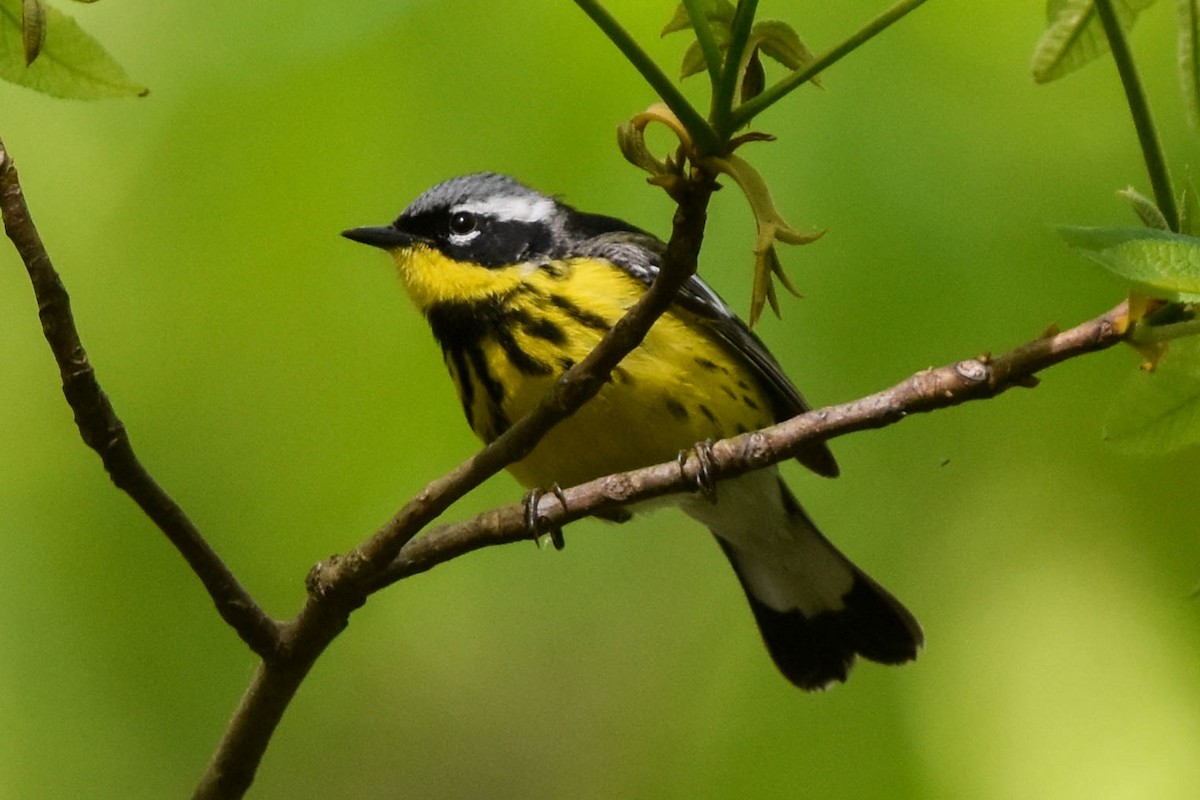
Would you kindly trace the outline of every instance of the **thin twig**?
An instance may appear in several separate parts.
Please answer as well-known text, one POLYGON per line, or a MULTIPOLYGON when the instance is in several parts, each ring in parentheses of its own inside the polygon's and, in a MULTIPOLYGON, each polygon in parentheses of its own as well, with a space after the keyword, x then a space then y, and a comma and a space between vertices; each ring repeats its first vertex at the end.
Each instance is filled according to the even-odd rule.
POLYGON ((710 78, 712 89, 715 94, 721 76, 722 64, 721 54, 708 18, 703 12, 703 7, 700 0, 683 0, 688 12, 697 41, 701 49, 710 78))
POLYGON ((1142 86, 1128 42, 1110 0, 1095 0, 1095 7, 1108 40, 1127 99, 1157 204, 1172 231, 1180 232, 1180 218, 1165 158, 1146 95, 1142 86))
POLYGON ((736 129, 730 122, 734 98, 737 94, 739 72, 757 8, 757 0, 739 0, 731 26, 730 40, 723 71, 714 88, 710 117, 714 128, 723 139, 730 138, 736 129))
POLYGON ((717 135, 708 122, 692 105, 674 83, 658 66, 649 55, 608 11, 599 0, 575 0, 576 4, 583 10, 614 44, 654 90, 690 133, 698 151, 703 154, 716 154, 720 149, 720 143, 717 135))
POLYGON ((84 442, 98 453, 113 483, 131 497, 178 550, 201 581, 222 616, 257 655, 271 654, 278 644, 278 625, 251 597, 171 496, 154 480, 137 458, 125 429, 99 383, 75 326, 68 293, 49 257, 34 225, 20 185, 17 170, 4 144, 0 140, 0 203, 5 229, 25 265, 34 290, 44 335, 58 365, 64 392, 84 442))

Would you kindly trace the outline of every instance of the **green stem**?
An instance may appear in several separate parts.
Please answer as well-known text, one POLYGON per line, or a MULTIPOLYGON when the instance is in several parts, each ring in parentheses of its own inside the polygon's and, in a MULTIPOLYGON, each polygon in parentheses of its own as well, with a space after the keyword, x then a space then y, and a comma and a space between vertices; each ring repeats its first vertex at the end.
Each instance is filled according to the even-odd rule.
POLYGON ((690 133, 699 152, 703 154, 717 152, 720 145, 717 134, 705 119, 689 102, 670 79, 659 68, 652 59, 598 0, 575 0, 576 5, 582 9, 616 46, 652 87, 690 133))
POLYGON ((688 12, 692 25, 705 60, 706 66, 714 92, 721 75, 721 54, 708 19, 705 14, 700 0, 683 0, 688 12))
POLYGON ((736 94, 740 69, 757 8, 757 0, 739 0, 731 28, 731 34, 724 68, 719 80, 715 83, 710 120, 722 139, 727 140, 737 128, 730 123, 733 112, 733 100, 736 94))
POLYGON ((818 57, 805 68, 792 73, 754 98, 739 106, 732 114, 733 129, 739 129, 757 115, 795 89, 809 81, 813 76, 830 66, 923 4, 926 0, 901 0, 840 43, 818 57))
POLYGON ((1180 232, 1180 219, 1165 159, 1144 91, 1128 43, 1110 0, 1095 0, 1095 7, 1102 24, 1117 66, 1137 133, 1157 204, 1173 232, 1180 232))

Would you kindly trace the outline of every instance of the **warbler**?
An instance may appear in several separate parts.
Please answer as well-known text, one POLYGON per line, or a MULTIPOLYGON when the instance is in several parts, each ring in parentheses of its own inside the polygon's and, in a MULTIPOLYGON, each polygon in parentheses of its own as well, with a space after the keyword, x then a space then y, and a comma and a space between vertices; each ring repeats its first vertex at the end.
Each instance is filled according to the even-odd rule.
MULTIPOLYGON (((470 427, 487 443, 534 407, 561 374, 583 358, 646 291, 659 269, 666 244, 642 229, 613 217, 586 213, 501 174, 476 173, 450 179, 423 192, 389 225, 348 229, 343 236, 390 252, 408 296, 432 327, 470 427)), ((508 469, 526 487, 570 486, 605 475, 671 460, 697 443, 755 430, 804 412, 809 406, 763 343, 700 278, 692 276, 640 344, 615 368, 598 394, 548 433, 528 456, 508 469)), ((845 679, 857 656, 891 665, 910 661, 924 642, 921 628, 910 612, 834 547, 815 527, 773 466, 719 483, 714 494, 676 495, 675 503, 711 530, 737 574, 769 652, 782 673, 797 686, 811 691, 845 679)), ((839 469, 825 443, 807 447, 798 460, 821 475, 835 476, 839 469)))

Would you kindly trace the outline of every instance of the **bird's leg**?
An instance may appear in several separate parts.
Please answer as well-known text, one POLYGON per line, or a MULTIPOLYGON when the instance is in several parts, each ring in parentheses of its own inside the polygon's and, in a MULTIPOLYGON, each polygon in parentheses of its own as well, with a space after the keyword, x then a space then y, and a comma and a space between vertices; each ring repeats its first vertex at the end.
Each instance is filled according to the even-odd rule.
MULTIPOLYGON (((553 525, 538 514, 537 510, 540 499, 545 495, 545 491, 539 488, 534 488, 527 492, 523 499, 525 510, 525 527, 535 541, 541 546, 539 541, 543 535, 549 535, 551 542, 556 550, 561 550, 566 546, 561 526, 553 525)), ((555 483, 551 486, 551 491, 559 501, 565 511, 568 508, 565 493, 559 484, 555 483)))

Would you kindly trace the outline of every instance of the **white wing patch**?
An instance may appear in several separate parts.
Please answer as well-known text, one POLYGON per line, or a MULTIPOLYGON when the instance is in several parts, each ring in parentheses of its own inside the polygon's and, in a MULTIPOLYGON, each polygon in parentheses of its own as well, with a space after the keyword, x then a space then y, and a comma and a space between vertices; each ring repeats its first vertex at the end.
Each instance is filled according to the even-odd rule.
POLYGON ((480 200, 475 200, 455 206, 451 209, 451 214, 463 211, 489 217, 498 221, 537 222, 549 219, 553 214, 555 207, 554 201, 545 197, 498 196, 480 200))

